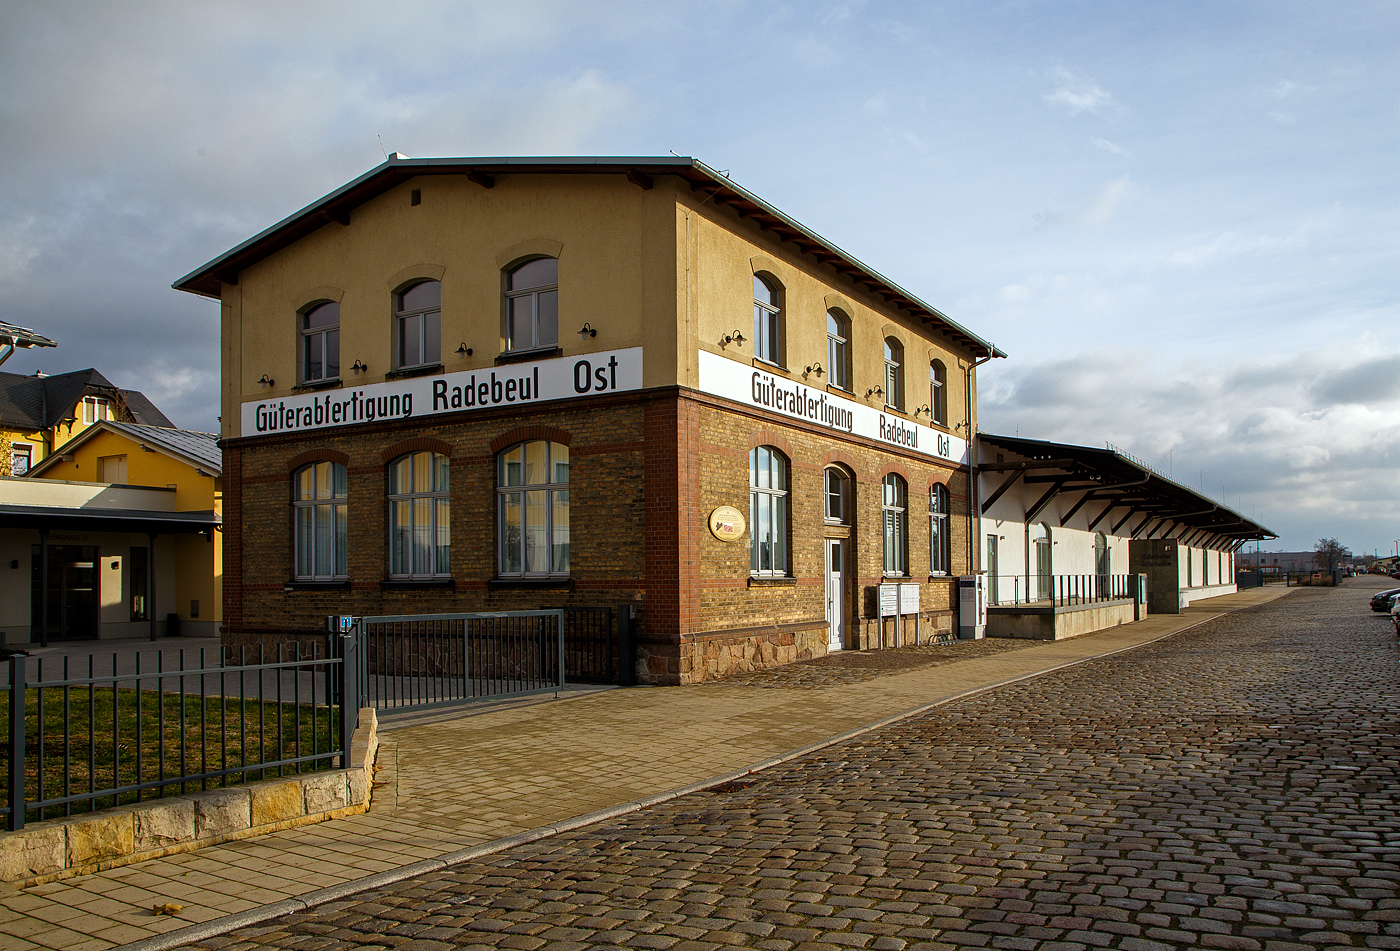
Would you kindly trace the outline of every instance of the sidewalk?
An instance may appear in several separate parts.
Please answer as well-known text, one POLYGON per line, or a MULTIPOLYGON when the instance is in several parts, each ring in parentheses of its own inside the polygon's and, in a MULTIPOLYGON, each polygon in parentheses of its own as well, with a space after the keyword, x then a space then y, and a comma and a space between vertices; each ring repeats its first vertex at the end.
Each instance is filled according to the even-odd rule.
POLYGON ((336 886, 337 896, 364 889, 366 876, 392 880, 465 858, 463 850, 483 852, 544 834, 626 811, 750 771, 972 692, 1142 645, 1228 612, 1272 600, 1292 590, 1270 586, 1199 602, 1176 616, 1163 616, 1068 640, 978 654, 977 642, 966 642, 969 658, 851 682, 793 686, 781 681, 587 692, 564 701, 532 703, 387 730, 382 736, 372 809, 370 813, 28 888, 0 890, 0 949, 99 951, 126 943, 165 947, 196 938, 195 932, 172 933, 200 922, 203 935, 228 930, 222 917, 239 914, 239 925, 330 899, 316 892, 336 886), (151 908, 169 902, 183 906, 177 915, 154 915, 151 908))

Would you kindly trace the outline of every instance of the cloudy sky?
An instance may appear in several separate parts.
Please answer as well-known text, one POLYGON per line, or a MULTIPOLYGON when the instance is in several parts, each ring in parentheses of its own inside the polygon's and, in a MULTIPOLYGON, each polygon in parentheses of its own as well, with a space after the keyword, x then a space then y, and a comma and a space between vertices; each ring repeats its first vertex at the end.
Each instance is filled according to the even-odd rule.
POLYGON ((411 155, 667 154, 671 150, 706 161, 1010 353, 981 372, 983 430, 1094 445, 1109 442, 1273 527, 1282 537, 1268 548, 1305 548, 1331 535, 1358 551, 1394 551, 1400 528, 1400 3, 783 2, 236 3, 0 3, 0 318, 42 330, 62 347, 11 358, 7 372, 98 367, 118 384, 143 390, 184 428, 216 429, 217 307, 168 287, 178 277, 383 160, 382 146, 411 155))

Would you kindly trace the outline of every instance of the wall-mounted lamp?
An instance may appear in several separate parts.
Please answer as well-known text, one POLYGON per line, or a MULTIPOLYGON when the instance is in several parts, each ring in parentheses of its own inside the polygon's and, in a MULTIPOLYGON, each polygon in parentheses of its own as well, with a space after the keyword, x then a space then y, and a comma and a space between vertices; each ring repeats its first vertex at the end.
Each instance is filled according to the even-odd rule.
POLYGON ((154 453, 156 450, 142 443, 143 444, 138 444, 140 449, 145 452, 149 452, 154 453))
POLYGON ((473 355, 473 349, 466 346, 464 342, 459 345, 459 346, 455 352, 461 358, 473 355))
POLYGON ((881 387, 877 386, 867 390, 866 397, 868 398, 873 395, 883 396, 884 393, 881 387))
POLYGON ((587 321, 578 332, 581 337, 589 337, 596 338, 597 330, 591 326, 587 321))
POLYGON ((350 369, 357 375, 360 373, 368 370, 367 365, 357 359, 350 369))
POLYGON ((729 343, 734 342, 741 346, 746 339, 740 330, 737 329, 730 334, 726 334, 722 339, 720 344, 722 349, 726 347, 729 343))
POLYGON ((927 413, 931 418, 931 406, 927 405, 916 408, 913 414, 916 418, 922 414, 927 413))
POLYGON ((804 377, 813 373, 814 373, 820 377, 824 374, 824 370, 820 363, 815 363, 805 368, 804 377))
POLYGON ((212 473, 206 471, 201 468, 196 468, 197 475, 205 477, 214 477, 212 473))
POLYGON ((265 373, 257 382, 261 387, 265 387, 272 386, 276 382, 265 373))

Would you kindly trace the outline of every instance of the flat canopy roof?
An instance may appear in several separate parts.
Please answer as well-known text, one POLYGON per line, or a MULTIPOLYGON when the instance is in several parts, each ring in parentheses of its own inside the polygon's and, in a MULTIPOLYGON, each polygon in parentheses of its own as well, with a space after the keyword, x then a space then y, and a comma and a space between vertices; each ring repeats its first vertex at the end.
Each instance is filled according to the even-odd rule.
POLYGON ((222 519, 212 511, 174 512, 120 509, 84 509, 72 507, 12 504, 0 504, 0 528, 18 528, 85 531, 90 532, 129 532, 167 534, 184 534, 205 532, 221 526, 222 519))
POLYGON ((523 174, 622 174, 640 188, 651 189, 653 175, 676 175, 718 205, 729 205, 738 213, 866 288, 870 293, 907 312, 983 357, 1006 357, 1002 351, 828 241, 701 162, 690 157, 542 157, 408 158, 396 153, 385 162, 173 283, 175 289, 218 299, 222 283, 237 284, 239 272, 285 248, 331 222, 349 226, 351 210, 414 177, 428 175, 461 175, 485 188, 494 187, 496 176, 523 174))
POLYGON ((1083 492, 1070 514, 1090 501, 1112 501, 1114 508, 1127 508, 1128 515, 1115 516, 1124 520, 1130 515, 1144 515, 1138 530, 1155 521, 1240 541, 1276 538, 1276 534, 1256 522, 1215 501, 1184 486, 1146 465, 1112 448, 1101 449, 1013 437, 979 434, 980 442, 1023 456, 1028 461, 978 465, 983 472, 1009 472, 1007 479, 982 505, 983 515, 1017 479, 1046 486, 1046 493, 1027 513, 1027 521, 1033 520, 1050 500, 1059 492, 1083 492))

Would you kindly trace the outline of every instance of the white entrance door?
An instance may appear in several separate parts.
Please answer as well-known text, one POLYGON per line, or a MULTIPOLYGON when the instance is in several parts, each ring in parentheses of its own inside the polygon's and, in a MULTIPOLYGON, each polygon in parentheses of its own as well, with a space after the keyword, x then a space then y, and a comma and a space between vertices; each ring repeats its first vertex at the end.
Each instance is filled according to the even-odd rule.
POLYGON ((828 539, 826 543, 826 617, 829 627, 829 639, 828 648, 831 652, 842 650, 845 644, 845 612, 844 605, 845 597, 843 581, 844 541, 840 540, 828 539))

